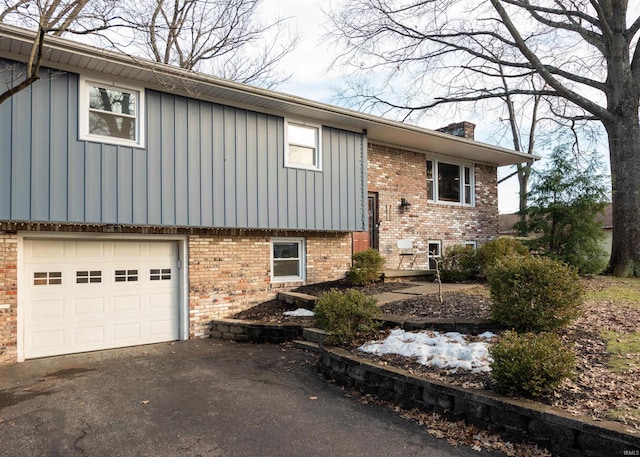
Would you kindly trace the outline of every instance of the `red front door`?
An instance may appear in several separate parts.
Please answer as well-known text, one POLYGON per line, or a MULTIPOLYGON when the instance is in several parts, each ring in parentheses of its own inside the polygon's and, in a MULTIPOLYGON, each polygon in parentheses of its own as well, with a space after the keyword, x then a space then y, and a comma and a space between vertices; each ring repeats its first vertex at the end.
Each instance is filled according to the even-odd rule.
POLYGON ((379 238, 378 234, 379 230, 378 193, 368 193, 368 232, 354 232, 352 238, 352 247, 353 253, 359 252, 370 248, 379 249, 379 238))

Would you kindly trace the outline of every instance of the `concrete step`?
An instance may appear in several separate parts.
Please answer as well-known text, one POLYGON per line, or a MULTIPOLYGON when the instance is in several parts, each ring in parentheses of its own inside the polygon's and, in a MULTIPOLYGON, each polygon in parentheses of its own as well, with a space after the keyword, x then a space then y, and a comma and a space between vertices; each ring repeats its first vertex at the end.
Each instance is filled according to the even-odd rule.
POLYGON ((310 352, 318 353, 320 345, 317 343, 301 340, 294 340, 292 343, 295 348, 309 351, 310 352))
POLYGON ((433 277, 435 273, 434 270, 402 269, 384 269, 384 282, 390 282, 402 280, 425 280, 428 278, 433 277))
POLYGON ((313 309, 318 298, 318 297, 311 295, 302 293, 294 292, 278 292, 278 299, 287 303, 293 305, 300 307, 309 309, 313 309))
POLYGON ((328 338, 329 333, 321 329, 315 328, 304 328, 302 334, 303 338, 307 341, 316 343, 321 344, 328 338))

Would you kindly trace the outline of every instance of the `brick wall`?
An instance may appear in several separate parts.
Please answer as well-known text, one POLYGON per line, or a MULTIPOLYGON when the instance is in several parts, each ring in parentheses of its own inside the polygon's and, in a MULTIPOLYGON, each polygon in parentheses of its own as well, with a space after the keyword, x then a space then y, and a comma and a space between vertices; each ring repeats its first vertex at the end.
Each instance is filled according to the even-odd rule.
MULTIPOLYGON (((298 287, 302 283, 271 283, 270 275, 271 251, 271 235, 258 233, 250 236, 198 235, 189 237, 190 317, 190 337, 208 337, 210 320, 226 317, 248 308, 260 302, 275 298, 278 291, 298 287)), ((304 237, 306 242, 307 284, 343 278, 351 263, 351 241, 350 234, 312 234, 288 233, 280 236, 304 237)))
POLYGON ((475 124, 468 122, 464 121, 450 124, 444 127, 435 130, 445 133, 456 136, 462 137, 473 140, 475 135, 475 124))
MULTIPOLYGON (((380 227, 380 252, 387 260, 387 268, 395 268, 398 263, 396 240, 406 238, 412 239, 418 247, 426 249, 428 240, 442 240, 443 251, 447 246, 467 241, 474 241, 479 245, 497 236, 498 231, 497 182, 497 171, 495 167, 475 164, 475 193, 476 203, 474 207, 428 202, 426 190, 426 158, 423 154, 370 143, 368 154, 368 183, 370 192, 378 192, 380 227), (399 206, 401 198, 406 198, 411 204, 409 211, 402 211, 399 206)), ((421 267, 427 266, 422 262, 421 267)))
MULTIPOLYGON (((189 338, 209 337, 209 322, 214 319, 228 316, 252 306, 257 303, 275 298, 278 291, 297 287, 303 283, 271 283, 270 275, 271 249, 271 237, 300 237, 305 239, 306 249, 306 284, 343 278, 351 263, 351 233, 277 232, 242 230, 118 226, 109 229, 109 233, 150 235, 157 234, 186 235, 188 240, 189 260, 189 338)), ((102 233, 107 229, 102 226, 0 222, 0 365, 17 361, 17 231, 50 232, 102 233)))
POLYGON ((16 361, 17 355, 17 235, 0 231, 0 365, 16 361))

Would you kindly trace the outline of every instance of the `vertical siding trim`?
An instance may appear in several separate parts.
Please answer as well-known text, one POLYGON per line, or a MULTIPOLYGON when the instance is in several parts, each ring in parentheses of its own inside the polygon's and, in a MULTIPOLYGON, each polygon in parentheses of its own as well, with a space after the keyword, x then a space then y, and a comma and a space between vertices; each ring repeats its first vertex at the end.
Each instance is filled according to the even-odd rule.
MULTIPOLYGON (((19 152, 13 146, 13 137, 12 118, 14 98, 13 96, 0 105, 0 162, 2 165, 0 168, 0 218, 12 219, 12 190, 13 176, 12 172, 13 168, 13 154, 19 152)), ((10 75, 11 81, 15 80, 13 68, 9 67, 7 71, 10 75)))
POLYGON ((367 168, 368 160, 368 135, 366 130, 364 130, 360 137, 361 150, 360 153, 360 172, 361 178, 360 197, 361 207, 359 212, 361 217, 360 229, 364 231, 368 231, 368 166, 367 168))

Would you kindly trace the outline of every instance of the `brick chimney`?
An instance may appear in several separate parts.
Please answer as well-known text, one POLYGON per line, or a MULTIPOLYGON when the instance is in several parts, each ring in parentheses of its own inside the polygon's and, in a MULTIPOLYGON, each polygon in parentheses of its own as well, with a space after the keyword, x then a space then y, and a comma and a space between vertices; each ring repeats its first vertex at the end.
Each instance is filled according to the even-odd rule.
POLYGON ((469 122, 463 121, 464 122, 453 123, 441 128, 437 129, 437 131, 445 133, 452 135, 474 140, 474 136, 475 124, 469 122))

